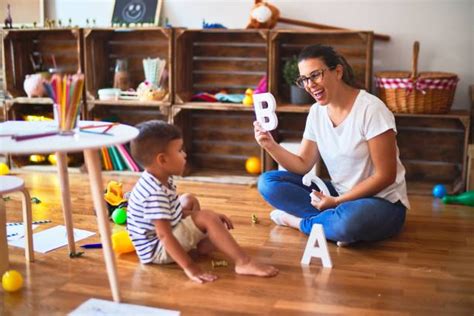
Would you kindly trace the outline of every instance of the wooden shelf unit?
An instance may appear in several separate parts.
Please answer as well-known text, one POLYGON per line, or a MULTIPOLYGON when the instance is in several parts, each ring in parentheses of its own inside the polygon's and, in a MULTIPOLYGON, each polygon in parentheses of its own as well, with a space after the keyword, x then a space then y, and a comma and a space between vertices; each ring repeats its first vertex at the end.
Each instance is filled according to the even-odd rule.
POLYGON ((143 58, 158 58, 167 60, 165 68, 168 74, 168 78, 165 88, 168 92, 164 99, 158 102, 147 102, 128 100, 123 100, 112 102, 114 106, 148 106, 167 107, 171 106, 173 99, 173 61, 173 30, 168 28, 151 27, 140 29, 129 29, 97 28, 84 30, 84 51, 87 99, 93 104, 105 106, 110 105, 110 101, 98 101, 98 90, 113 87, 115 67, 117 59, 127 59, 129 78, 131 87, 136 89, 140 83, 145 80, 143 65, 143 58))
POLYGON ((33 57, 37 62, 41 55, 43 62, 43 71, 48 72, 48 68, 55 68, 51 56, 55 57, 57 68, 62 70, 63 73, 75 73, 78 71, 83 71, 83 64, 82 29, 76 28, 59 28, 57 29, 47 29, 3 30, 4 66, 4 75, 5 89, 8 97, 13 98, 26 96, 23 87, 24 80, 26 75, 35 73, 30 57, 33 57))
POLYGON ((253 127, 254 115, 253 111, 241 108, 229 109, 217 109, 210 107, 196 109, 190 105, 174 105, 172 122, 181 127, 183 132, 185 150, 187 154, 187 165, 186 176, 202 174, 217 176, 227 175, 238 176, 247 176, 245 169, 245 162, 248 157, 253 156, 260 157, 262 152, 254 138, 253 127))
POLYGON ((225 91, 230 94, 243 94, 247 88, 255 88, 263 77, 268 75, 268 30, 239 30, 217 29, 195 30, 175 29, 175 46, 176 54, 175 73, 175 104, 199 104, 200 102, 190 101, 193 95, 200 92, 209 92, 214 93, 225 91))

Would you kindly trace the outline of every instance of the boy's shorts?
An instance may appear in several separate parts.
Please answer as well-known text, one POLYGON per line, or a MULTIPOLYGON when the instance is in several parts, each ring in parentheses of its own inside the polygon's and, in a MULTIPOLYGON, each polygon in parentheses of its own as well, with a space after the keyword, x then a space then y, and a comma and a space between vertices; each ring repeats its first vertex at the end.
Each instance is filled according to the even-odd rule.
MULTIPOLYGON (((183 249, 187 252, 192 249, 196 247, 199 242, 207 236, 196 226, 191 216, 188 216, 182 220, 173 228, 172 232, 175 237, 181 245, 183 249)), ((161 264, 165 264, 174 262, 174 260, 165 250, 164 246, 160 243, 152 263, 161 264)))

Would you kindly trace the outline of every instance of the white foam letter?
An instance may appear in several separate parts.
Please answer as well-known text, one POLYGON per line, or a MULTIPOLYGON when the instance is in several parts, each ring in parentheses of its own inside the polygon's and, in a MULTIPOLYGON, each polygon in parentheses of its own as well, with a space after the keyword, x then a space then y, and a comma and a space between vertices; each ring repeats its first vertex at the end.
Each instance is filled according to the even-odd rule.
POLYGON ((274 96, 270 93, 263 93, 259 94, 253 94, 254 107, 257 119, 257 120, 264 129, 268 131, 274 130, 278 125, 278 121, 277 117, 275 113, 276 107, 276 102, 274 96), (264 104, 268 105, 264 109, 264 104))

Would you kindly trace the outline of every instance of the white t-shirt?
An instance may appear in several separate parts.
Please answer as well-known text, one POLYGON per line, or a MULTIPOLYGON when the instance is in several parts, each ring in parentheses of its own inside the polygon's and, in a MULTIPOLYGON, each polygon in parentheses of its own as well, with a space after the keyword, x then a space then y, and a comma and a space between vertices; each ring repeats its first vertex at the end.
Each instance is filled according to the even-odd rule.
MULTIPOLYGON (((343 194, 373 174, 375 170, 370 155, 368 144, 368 140, 385 132, 390 129, 396 130, 395 120, 393 115, 381 100, 361 89, 350 112, 343 122, 335 128, 328 114, 327 106, 322 106, 316 103, 312 106, 308 115, 303 138, 312 141, 316 142, 322 159, 327 167, 332 183, 339 194, 343 194)), ((410 207, 406 191, 405 170, 399 158, 399 150, 397 145, 397 172, 396 181, 374 196, 382 198, 394 203, 400 200, 408 209, 410 207)))

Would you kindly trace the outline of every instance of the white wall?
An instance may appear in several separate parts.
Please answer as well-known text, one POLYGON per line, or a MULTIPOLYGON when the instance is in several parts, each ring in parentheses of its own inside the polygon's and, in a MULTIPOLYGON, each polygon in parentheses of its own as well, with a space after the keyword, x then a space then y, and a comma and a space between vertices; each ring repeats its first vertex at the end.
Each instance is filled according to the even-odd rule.
MULTIPOLYGON (((377 41, 375 45, 374 58, 374 71, 383 70, 409 70, 411 66, 412 41, 419 40, 421 44, 419 63, 419 71, 445 71, 457 73, 461 80, 457 89, 453 108, 469 109, 468 86, 474 84, 474 0, 295 0, 271 0, 270 2, 279 8, 283 17, 361 30, 373 30, 377 33, 390 35, 392 39, 388 42, 377 41)), ((162 17, 168 17, 170 25, 192 28, 201 28, 203 18, 208 22, 221 23, 230 28, 244 28, 248 21, 249 12, 253 4, 254 0, 164 0, 162 17)), ((98 26, 109 26, 115 0, 46 0, 46 17, 64 20, 73 19, 73 23, 84 27, 86 18, 96 19, 98 26)), ((278 27, 294 28, 286 24, 278 27)))

